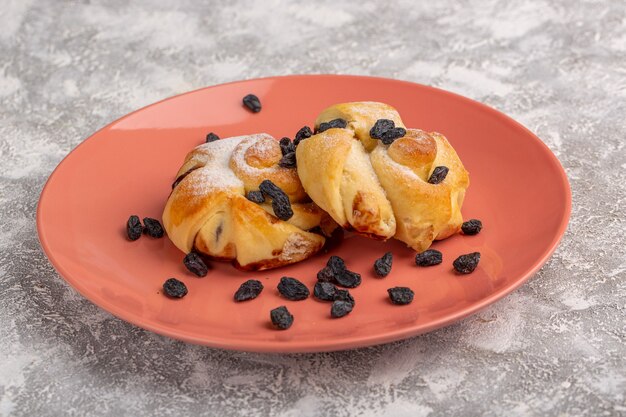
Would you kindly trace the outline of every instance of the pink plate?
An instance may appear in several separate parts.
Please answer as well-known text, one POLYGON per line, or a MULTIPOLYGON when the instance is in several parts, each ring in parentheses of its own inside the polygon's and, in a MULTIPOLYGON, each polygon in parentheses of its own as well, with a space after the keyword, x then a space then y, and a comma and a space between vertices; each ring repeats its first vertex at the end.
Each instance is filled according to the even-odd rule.
POLYGON ((54 171, 41 194, 37 216, 39 239, 54 268, 83 296, 120 318, 154 332, 190 342, 227 349, 272 352, 316 352, 361 347, 402 339, 442 327, 480 310, 519 287, 548 260, 566 229, 571 206, 571 196, 567 178, 557 159, 535 135, 508 117, 475 101, 438 89, 403 81, 358 76, 306 75, 249 80, 211 87, 170 98, 132 113, 98 131, 69 154, 54 171), (477 236, 454 236, 433 246, 444 254, 444 262, 436 267, 419 268, 414 265, 414 253, 398 241, 382 242, 351 236, 331 252, 344 258, 349 268, 363 274, 363 285, 351 291, 357 301, 353 313, 341 319, 330 319, 330 305, 313 299, 296 302, 280 299, 275 286, 282 275, 297 277, 311 287, 329 254, 321 254, 294 266, 264 272, 242 273, 224 263, 214 263, 208 277, 201 279, 192 276, 181 263, 183 256, 169 240, 144 237, 132 243, 125 238, 125 224, 130 214, 160 219, 174 177, 186 154, 212 131, 224 137, 267 131, 277 138, 294 135, 302 125, 311 125, 318 112, 333 103, 364 100, 385 102, 397 108, 407 126, 439 131, 448 137, 470 173, 471 182, 463 209, 465 219, 481 218, 485 229, 477 236), (258 299, 236 304, 232 296, 242 282, 252 277, 262 280, 266 288, 258 299), (459 254, 480 251, 483 257, 476 272, 461 277, 452 271, 452 262, 459 254), (296 318, 288 331, 273 330, 269 324, 269 310, 285 304, 296 318), (166 298, 161 292, 162 283, 173 275, 186 283, 190 293, 180 301, 166 298), (387 288, 406 285, 416 291, 413 304, 395 307, 388 301, 387 288), (373 274, 373 261, 387 251, 394 252, 393 270, 386 279, 376 279, 373 274), (241 98, 252 92, 263 102, 263 110, 255 115, 242 107, 241 98))

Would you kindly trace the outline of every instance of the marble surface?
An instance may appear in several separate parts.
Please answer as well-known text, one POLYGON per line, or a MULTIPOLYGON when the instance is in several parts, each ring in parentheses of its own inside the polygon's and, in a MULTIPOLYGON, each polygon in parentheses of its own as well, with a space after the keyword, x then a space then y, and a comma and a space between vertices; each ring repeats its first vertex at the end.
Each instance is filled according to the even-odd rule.
POLYGON ((626 416, 626 268, 625 264, 626 134, 626 4, 622 1, 433 1, 429 2, 305 1, 161 1, 147 2, 2 0, 0 7, 0 397, 0 416, 102 415, 323 416, 388 416, 503 415, 626 416), (58 276, 42 252, 36 235, 35 212, 40 191, 57 162, 92 132, 132 110, 165 97, 204 86, 238 79, 294 73, 368 74, 410 80, 449 89, 488 104, 514 117, 541 137, 562 162, 573 187, 573 211, 569 230, 553 257, 528 284, 481 313, 453 326, 402 342, 347 352, 299 355, 275 355, 235 353, 185 344, 146 332, 117 319, 83 299, 58 276))

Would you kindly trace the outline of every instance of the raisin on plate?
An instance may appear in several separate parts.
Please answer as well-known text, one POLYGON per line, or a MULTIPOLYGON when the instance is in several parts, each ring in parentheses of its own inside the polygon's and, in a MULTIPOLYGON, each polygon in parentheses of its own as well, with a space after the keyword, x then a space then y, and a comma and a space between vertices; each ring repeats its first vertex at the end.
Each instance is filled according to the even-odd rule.
POLYGON ((132 214, 127 221, 127 235, 130 241, 134 241, 140 238, 142 234, 144 229, 138 216, 132 214))
POLYGON ((353 297, 349 292, 348 290, 338 289, 336 290, 334 300, 336 300, 345 301, 350 303, 354 306, 355 305, 355 301, 353 297))
POLYGON ((187 269, 194 274, 199 277, 205 277, 208 272, 208 267, 202 258, 198 254, 194 252, 190 252, 184 258, 183 262, 187 269))
POLYGON ((318 281, 314 287, 314 296, 318 299, 324 301, 334 301, 337 290, 336 286, 329 282, 318 281))
POLYGON ((143 219, 144 227, 144 233, 145 233, 154 238, 160 238, 164 236, 164 230, 161 224, 158 220, 151 218, 147 217, 143 219))
POLYGON ((343 287, 350 288, 354 288, 358 287, 361 283, 361 275, 355 272, 347 270, 344 270, 342 273, 335 275, 335 282, 339 285, 343 287))
POLYGON ((208 143, 216 141, 220 139, 220 137, 216 134, 212 132, 211 132, 206 135, 206 143, 208 143))
POLYGON ((444 166, 437 166, 433 171, 433 172, 428 180, 428 183, 433 184, 438 184, 442 182, 446 177, 449 171, 449 168, 444 166))
POLYGON ((374 268, 375 274, 379 277, 386 277, 390 273, 392 266, 393 256, 391 252, 386 252, 381 258, 377 259, 374 263, 374 268))
POLYGON ((354 304, 346 301, 337 300, 332 303, 331 310, 331 317, 336 318, 340 318, 345 316, 351 312, 354 308, 354 304))
POLYGON ((241 285, 234 295, 234 299, 238 302, 245 301, 257 298, 260 294, 264 288, 263 284, 259 280, 250 279, 241 284, 241 285))
POLYGON ((389 298, 393 304, 400 305, 404 305, 408 304, 412 302, 414 297, 414 292, 410 288, 406 287, 394 287, 388 289, 389 298))
POLYGON ((181 298, 187 295, 188 291, 186 285, 182 282, 175 278, 167 279, 163 285, 163 290, 165 295, 171 298, 181 298))
POLYGON ((453 266, 456 271, 461 274, 469 274, 473 272, 476 268, 480 260, 481 254, 478 252, 471 253, 459 256, 453 263, 453 266))
POLYGON ((470 219, 462 224, 461 229, 464 235, 475 235, 479 233, 482 229, 482 223, 480 220, 476 219, 470 219))
POLYGON ((303 126, 296 134, 293 141, 294 145, 296 146, 303 140, 308 138, 312 136, 313 134, 312 130, 307 126, 303 126))
POLYGON ((256 95, 252 94, 247 94, 243 99, 243 104, 251 111, 255 113, 256 113, 260 112, 262 108, 261 103, 259 99, 256 95))
POLYGON ((297 301, 307 299, 310 293, 308 288, 303 283, 296 279, 291 277, 282 277, 277 287, 280 294, 288 300, 297 301))
POLYGON ((429 249, 425 251, 417 254, 416 253, 415 260, 416 265, 424 267, 437 265, 442 263, 442 254, 440 251, 433 249, 429 249))
POLYGON ((269 180, 263 180, 259 186, 260 191, 264 194, 272 198, 272 206, 275 216, 281 220, 288 220, 293 216, 293 212, 289 198, 279 187, 269 180))
POLYGON ((265 202, 265 198, 262 192, 260 191, 249 191, 246 196, 248 200, 258 204, 263 203, 265 202))
POLYGON ((284 330, 290 328, 294 321, 294 317, 288 310, 285 306, 281 306, 274 309, 270 311, 270 318, 272 323, 277 329, 284 330))
POLYGON ((345 262, 341 257, 334 255, 328 259, 327 263, 327 267, 329 267, 333 272, 337 273, 337 274, 346 270, 345 262))

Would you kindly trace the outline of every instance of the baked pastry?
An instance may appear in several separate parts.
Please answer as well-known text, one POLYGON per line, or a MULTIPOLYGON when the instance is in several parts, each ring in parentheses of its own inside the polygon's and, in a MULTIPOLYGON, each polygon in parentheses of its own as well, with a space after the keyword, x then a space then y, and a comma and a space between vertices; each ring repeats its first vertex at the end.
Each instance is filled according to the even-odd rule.
MULTIPOLYGON (((329 232, 337 225, 307 197, 297 175, 295 168, 285 168, 278 165, 282 155, 279 143, 270 135, 261 133, 224 139, 200 145, 188 154, 178 173, 176 183, 163 211, 163 223, 170 239, 183 252, 188 253, 194 250, 215 259, 232 261, 236 267, 245 270, 259 270, 273 268, 304 260, 318 251, 325 243, 324 234, 308 232, 313 229, 329 232), (283 220, 277 218, 266 194, 263 203, 255 203, 246 197, 250 191, 257 191, 264 180, 269 180, 284 192, 288 198, 287 207, 278 207, 289 214, 279 213, 283 220)), ((285 197, 281 204, 287 201, 285 197)))
POLYGON ((415 250, 420 252, 428 248, 434 240, 443 239, 459 231, 462 221, 461 209, 466 189, 469 185, 469 176, 455 151, 444 136, 438 133, 405 128, 398 112, 389 105, 373 102, 341 103, 330 107, 320 114, 315 123, 317 134, 299 143, 296 153, 300 180, 311 199, 345 229, 382 240, 394 237, 402 241, 415 250))

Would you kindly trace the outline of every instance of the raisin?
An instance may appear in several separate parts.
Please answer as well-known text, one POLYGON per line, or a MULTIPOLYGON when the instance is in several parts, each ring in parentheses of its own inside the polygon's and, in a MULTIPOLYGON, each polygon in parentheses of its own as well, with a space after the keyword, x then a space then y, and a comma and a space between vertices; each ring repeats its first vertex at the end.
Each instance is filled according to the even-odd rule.
POLYGON ((334 279, 335 273, 333 269, 327 266, 326 266, 320 270, 317 274, 317 277, 318 281, 325 282, 330 282, 334 281, 334 279))
POLYGON ((345 301, 350 303, 355 306, 355 301, 353 297, 349 292, 348 290, 338 289, 337 289, 335 293, 335 300, 345 301))
POLYGON ((270 318, 272 323, 277 329, 284 330, 290 328, 293 323, 294 319, 293 315, 291 314, 285 306, 280 306, 270 311, 270 318))
POLYGON ((298 131, 295 136, 293 142, 296 147, 301 141, 310 137, 314 134, 308 126, 304 126, 299 130, 298 131))
POLYGON ((138 216, 132 214, 127 221, 127 235, 130 240, 134 241, 140 238, 143 231, 143 227, 140 220, 138 216))
POLYGON ((397 127, 390 130, 385 134, 381 140, 383 144, 387 145, 391 145, 395 140, 405 136, 406 132, 405 128, 397 127))
POLYGON ((339 285, 343 287, 349 288, 353 288, 358 287, 361 283, 361 275, 355 272, 347 270, 344 270, 342 273, 335 275, 335 282, 339 285))
POLYGON ((244 282, 239 288, 234 295, 235 301, 239 302, 254 299, 258 297, 262 291, 264 287, 260 281, 251 279, 244 282))
POLYGON ((260 112, 262 108, 261 103, 259 99, 256 95, 252 94, 247 94, 243 99, 243 103, 245 107, 246 107, 253 112, 256 113, 260 112))
POLYGON ((370 130, 370 137, 375 139, 379 139, 386 145, 390 145, 393 141, 406 135, 406 131, 403 127, 395 127, 395 122, 391 120, 387 119, 378 119, 374 125, 370 130))
POLYGON ((430 249, 420 253, 416 254, 415 261, 416 265, 424 267, 437 265, 442 263, 442 253, 439 251, 434 249, 430 249))
POLYGON ((374 263, 374 268, 375 274, 379 277, 386 277, 390 273, 392 266, 393 257, 391 252, 387 252, 381 258, 377 259, 374 263))
POLYGON ((345 301, 337 300, 332 303, 331 310, 331 317, 336 318, 340 318, 345 316, 353 310, 354 304, 345 301))
POLYGON ((265 202, 265 197, 264 197, 262 192, 260 191, 249 191, 246 196, 248 200, 258 204, 265 202))
POLYGON ((163 290, 165 295, 172 298, 181 298, 185 296, 188 292, 186 285, 182 282, 175 278, 167 279, 163 285, 163 290))
POLYGON ((208 272, 208 267, 201 257, 195 252, 190 252, 184 258, 183 262, 187 269, 194 274, 200 277, 205 277, 208 272))
POLYGON ((296 154, 295 152, 291 152, 289 153, 284 155, 279 162, 279 166, 285 168, 295 168, 296 166, 296 154))
POLYGON ((279 143, 281 150, 283 156, 289 153, 295 152, 295 146, 291 139, 287 137, 283 137, 279 142, 279 143))
POLYGON ((314 287, 314 296, 318 299, 324 301, 334 301, 337 288, 332 283, 328 282, 317 282, 314 287))
POLYGON ((206 143, 208 143, 216 141, 220 139, 220 137, 216 134, 212 132, 211 132, 206 135, 206 143))
POLYGON ((481 256, 479 252, 475 252, 459 256, 453 263, 453 266, 456 271, 461 274, 467 274, 471 273, 475 270, 478 265, 481 256))
POLYGON ((339 118, 332 120, 328 122, 324 122, 320 124, 317 130, 317 134, 325 131, 331 128, 346 128, 347 124, 346 120, 339 118))
POLYGON ((161 224, 158 220, 151 218, 143 218, 144 228, 144 233, 145 233, 154 238, 161 238, 164 234, 164 230, 161 224))
POLYGON ((282 277, 277 287, 280 294, 289 300, 296 301, 307 299, 310 293, 308 288, 303 283, 296 279, 291 277, 282 277))
POLYGON ((194 168, 193 168, 177 177, 175 181, 172 185, 172 189, 173 189, 186 177, 192 172, 196 169, 198 169, 198 167, 194 168))
POLYGON ((410 288, 406 287, 394 287, 388 289, 389 298, 393 304, 400 305, 404 305, 408 304, 412 302, 414 297, 414 292, 410 288))
POLYGON ((346 269, 345 262, 341 257, 334 255, 329 258, 327 262, 327 266, 332 269, 335 273, 339 273, 345 270, 346 269))
POLYGON ((259 186, 260 191, 271 198, 272 198, 272 207, 275 215, 281 220, 289 220, 293 215, 293 211, 288 196, 277 186, 269 180, 263 180, 259 186))
POLYGON ((437 167, 436 167, 428 180, 428 183, 433 184, 438 184, 442 182, 446 177, 449 171, 449 168, 444 166, 439 166, 437 167))
POLYGON ((464 235, 475 235, 479 233, 482 229, 482 223, 480 220, 476 219, 470 219, 462 224, 461 229, 464 235))

